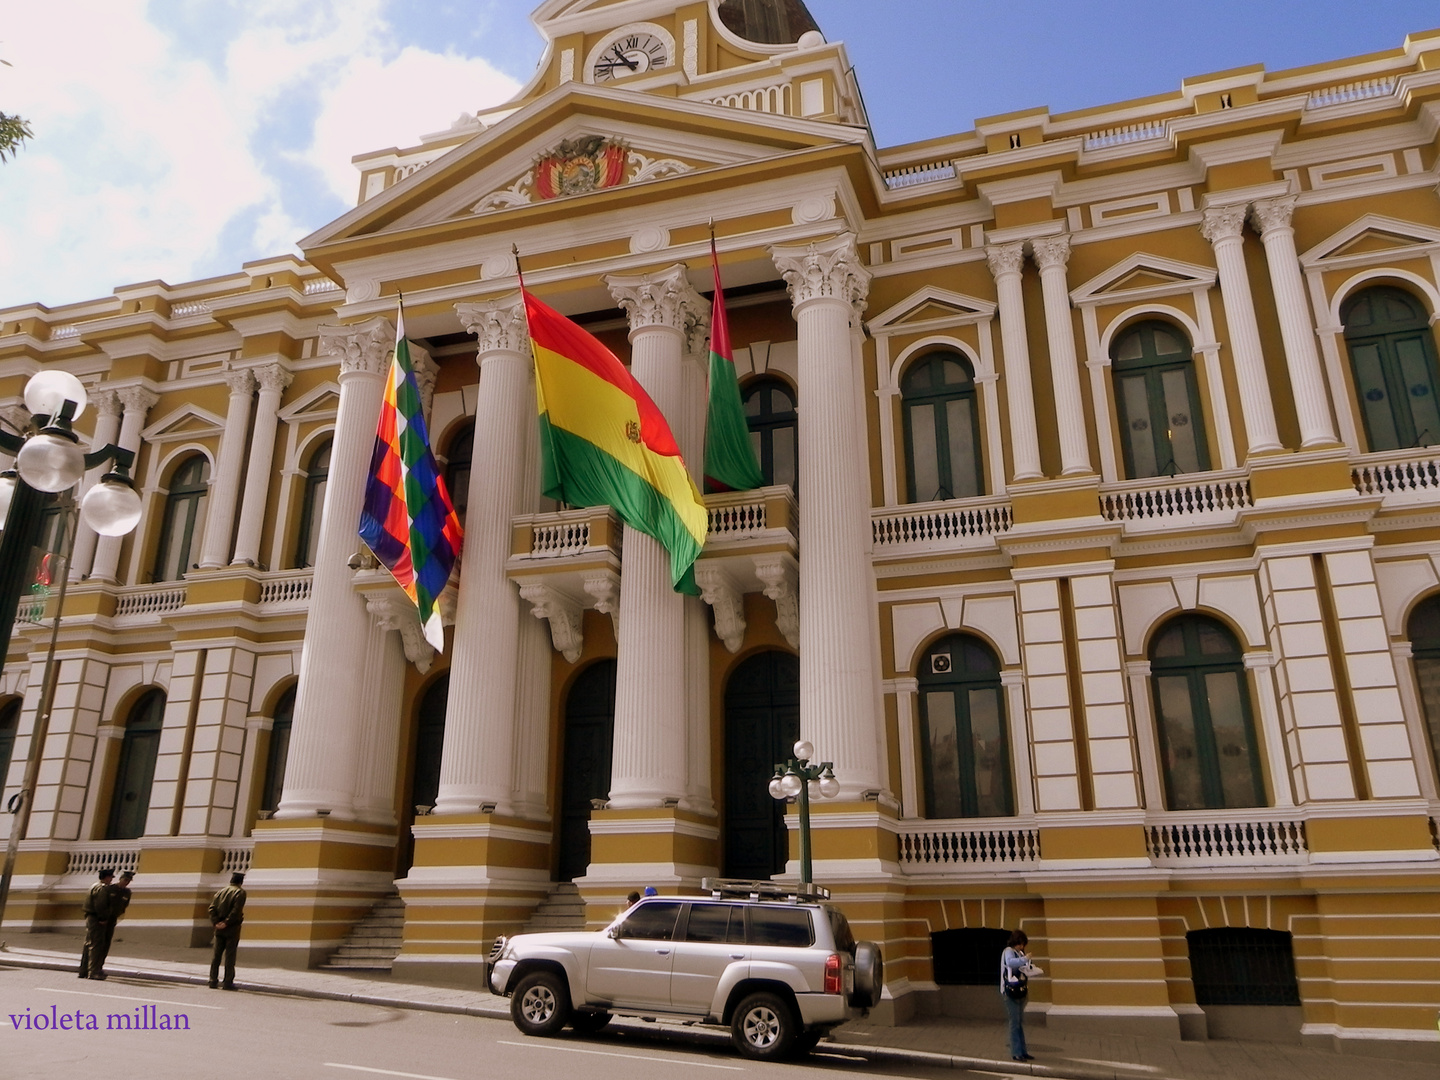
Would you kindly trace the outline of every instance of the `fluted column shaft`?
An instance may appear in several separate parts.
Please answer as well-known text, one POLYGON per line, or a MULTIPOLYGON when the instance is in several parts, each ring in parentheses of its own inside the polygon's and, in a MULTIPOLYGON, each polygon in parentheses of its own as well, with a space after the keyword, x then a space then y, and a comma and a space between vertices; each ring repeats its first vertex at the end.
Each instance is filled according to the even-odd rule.
POLYGON ((1041 277, 1055 406, 1063 476, 1091 473, 1084 407, 1066 274, 1066 266, 1070 253, 1070 240, 1067 235, 1037 239, 1032 242, 1035 260, 1041 277))
POLYGON ((254 370, 259 389, 234 554, 233 564, 258 565, 264 515, 270 486, 279 405, 284 391, 293 380, 293 375, 279 364, 272 364, 254 370))
POLYGON ((370 621, 365 599, 353 589, 348 559, 359 548, 358 527, 388 365, 393 350, 394 327, 389 320, 377 317, 355 327, 321 327, 321 353, 340 356, 340 394, 330 468, 319 534, 285 782, 276 818, 308 817, 323 807, 338 819, 353 820, 360 743, 366 710, 361 699, 363 684, 355 670, 368 656, 370 621))
POLYGON ((1333 425, 1311 316, 1299 263, 1291 221, 1296 201, 1294 196, 1254 203, 1252 219, 1261 235, 1279 319, 1293 398, 1300 428, 1302 447, 1329 445, 1338 441, 1333 425))
POLYGON ((1209 208, 1205 211, 1201 231, 1214 248, 1223 303, 1246 429, 1248 454, 1281 449, 1244 254, 1242 233, 1246 212, 1244 205, 1209 208))
POLYGON ((249 368, 226 372, 225 379, 230 390, 225 427, 221 437, 214 478, 212 484, 199 564, 202 569, 217 568, 228 564, 237 502, 244 463, 251 407, 255 386, 255 377, 249 368))
MULTIPOLYGON (((689 784, 683 806, 708 816, 715 812, 711 782, 710 673, 709 669, 710 619, 709 609, 703 598, 686 596, 684 600, 688 763, 689 784)), ((682 383, 683 407, 674 432, 697 490, 703 486, 704 440, 708 393, 708 339, 710 320, 707 312, 694 323, 686 344, 682 383)), ((709 308, 704 299, 699 299, 699 307, 709 308)))
POLYGON ((460 581, 452 654, 451 677, 436 814, 474 813, 489 803, 501 814, 512 814, 519 630, 522 615, 517 587, 506 576, 513 518, 522 508, 526 438, 535 416, 535 396, 524 309, 518 295, 494 302, 456 305, 463 325, 478 338, 477 364, 481 367, 474 430, 474 461, 469 480, 464 562, 460 581))
MULTIPOLYGON (((685 799, 688 787, 685 598, 671 587, 669 553, 651 537, 627 528, 624 537, 610 805, 616 809, 651 807, 685 799)), ((631 328, 631 372, 673 426, 681 417, 684 403, 682 362, 687 324, 697 317, 701 301, 686 279, 683 265, 654 275, 606 278, 612 294, 628 314, 631 328)))
MULTIPOLYGON (((121 403, 115 391, 101 388, 90 395, 90 402, 97 412, 95 427, 91 443, 92 452, 116 441, 120 426, 121 403)), ((69 572, 72 581, 89 575, 96 550, 98 535, 83 520, 79 521, 69 572)), ((79 495, 81 499, 113 465, 108 463, 93 468, 85 475, 79 495)))
MULTIPOLYGON (((118 437, 114 440, 120 447, 133 451, 139 451, 141 434, 148 412, 159 400, 158 395, 142 386, 131 386, 115 391, 124 409, 118 437)), ((118 565, 123 537, 100 537, 96 546, 91 578, 111 582, 117 579, 118 565)))
POLYGON ((1023 243, 1015 243, 987 249, 987 261, 996 283, 1003 348, 1003 376, 1006 381, 1015 480, 1043 478, 1040 460, 1021 276, 1024 259, 1023 243))
POLYGON ((854 799, 884 786, 875 728, 881 721, 874 711, 876 678, 870 623, 876 617, 870 602, 869 523, 865 474, 856 472, 854 445, 866 435, 859 425, 852 365, 851 325, 868 290, 870 274, 860 263, 852 235, 804 248, 772 249, 771 253, 790 290, 798 338, 798 376, 804 417, 799 426, 799 485, 806 502, 801 518, 799 571, 801 734, 814 743, 818 757, 833 762, 843 798, 854 799))

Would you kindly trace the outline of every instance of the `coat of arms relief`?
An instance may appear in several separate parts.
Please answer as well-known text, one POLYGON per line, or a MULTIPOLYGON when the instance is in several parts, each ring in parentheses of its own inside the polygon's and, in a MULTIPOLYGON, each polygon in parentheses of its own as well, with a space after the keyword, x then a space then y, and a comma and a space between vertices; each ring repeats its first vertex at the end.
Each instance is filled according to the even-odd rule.
POLYGON ((645 182, 692 171, 693 166, 674 158, 652 158, 631 148, 621 140, 605 135, 583 135, 563 141, 537 156, 531 169, 506 188, 488 194, 471 207, 471 213, 482 214, 567 196, 583 195, 621 185, 645 182))

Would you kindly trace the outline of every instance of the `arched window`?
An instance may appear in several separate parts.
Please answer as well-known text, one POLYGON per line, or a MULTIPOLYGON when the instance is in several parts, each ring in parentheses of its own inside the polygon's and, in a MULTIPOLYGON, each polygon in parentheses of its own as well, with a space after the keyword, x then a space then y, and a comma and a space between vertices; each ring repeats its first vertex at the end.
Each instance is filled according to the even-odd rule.
POLYGON ((1440 383, 1437 373, 1436 349, 1427 311, 1416 297, 1405 291, 1387 285, 1364 290, 1347 300, 1341 312, 1356 387, 1370 451, 1380 451, 1440 444, 1440 404, 1436 404, 1440 383))
POLYGON ((295 566, 301 568, 313 566, 317 554, 333 441, 327 440, 313 452, 307 466, 299 530, 297 540, 295 566))
POLYGON ((1413 611, 1408 623, 1408 636, 1411 643, 1415 676, 1429 739, 1432 758, 1440 775, 1440 593, 1420 603, 1413 611))
POLYGON ((450 441, 444 471, 445 484, 458 518, 464 524, 468 502, 471 468, 473 457, 474 421, 465 424, 450 441))
POLYGON ((144 694, 130 710, 121 746, 105 839, 134 839, 143 835, 149 806, 166 701, 164 691, 156 689, 144 694))
POLYGON ((8 772, 12 757, 14 745, 18 731, 18 725, 24 699, 16 697, 0 706, 0 805, 3 805, 8 772))
POLYGON ((1115 395, 1127 474, 1131 479, 1205 471, 1210 467, 1190 341, 1177 327, 1161 321, 1145 321, 1132 326, 1114 341, 1111 352, 1115 395))
POLYGON ((1233 634, 1217 620, 1193 614, 1174 619, 1157 634, 1150 649, 1151 675, 1169 810, 1239 808, 1265 805, 1260 763, 1241 649, 1233 634))
POLYGON ((277 809, 283 790, 297 688, 293 686, 284 693, 275 707, 266 762, 264 782, 259 810, 272 812, 277 809))
POLYGON ((925 355, 908 368, 901 383, 909 501, 916 502, 972 497, 984 494, 975 383, 971 366, 958 354, 939 352, 925 355))
POLYGON ((760 463, 766 485, 787 485, 798 491, 798 420, 794 396, 787 384, 777 378, 766 378, 751 383, 743 389, 743 403, 753 446, 760 463))
POLYGON ((198 543, 203 529, 208 491, 209 462, 203 455, 195 454, 181 463, 172 476, 166 501, 153 576, 154 581, 178 580, 190 569, 192 548, 198 543))
POLYGON ((936 818, 1006 816, 1014 813, 1006 720, 998 659, 982 641, 966 635, 952 635, 936 643, 923 657, 918 679, 927 817, 936 818))

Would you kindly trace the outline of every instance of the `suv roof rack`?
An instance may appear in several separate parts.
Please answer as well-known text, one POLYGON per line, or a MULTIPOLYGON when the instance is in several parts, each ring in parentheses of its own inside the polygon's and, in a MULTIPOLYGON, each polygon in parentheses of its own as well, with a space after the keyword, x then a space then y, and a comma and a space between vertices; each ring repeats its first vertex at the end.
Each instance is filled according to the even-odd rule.
POLYGON ((753 900, 827 900, 831 897, 828 889, 812 884, 806 885, 760 880, 705 878, 702 882, 702 890, 709 892, 713 898, 747 898, 753 900))

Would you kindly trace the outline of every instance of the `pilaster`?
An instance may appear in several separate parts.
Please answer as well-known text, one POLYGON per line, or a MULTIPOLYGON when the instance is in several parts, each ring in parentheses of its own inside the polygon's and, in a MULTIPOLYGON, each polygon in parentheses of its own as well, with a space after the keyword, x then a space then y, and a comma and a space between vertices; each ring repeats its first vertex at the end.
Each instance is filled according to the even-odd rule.
POLYGON ((1021 278, 1024 261, 1024 244, 1017 242, 986 248, 987 263, 996 283, 1002 342, 1003 364, 1002 376, 1006 380, 1013 464, 1013 480, 1028 480, 1042 478, 1034 400, 1021 278))
POLYGON ((233 564, 253 566, 258 565, 264 516, 271 482, 271 472, 278 421, 278 410, 283 393, 293 380, 293 374, 282 365, 275 363, 253 369, 259 388, 233 560, 233 564))
POLYGON ((250 427, 250 413, 256 382, 253 372, 247 368, 225 372, 225 381, 230 390, 225 424, 210 492, 199 562, 201 569, 214 569, 228 564, 235 519, 236 505, 250 427))
POLYGON ((1066 267, 1070 253, 1069 235, 1035 238, 1031 243, 1042 284, 1057 426, 1059 435, 1063 476, 1091 473, 1084 407, 1066 274, 1066 267))

